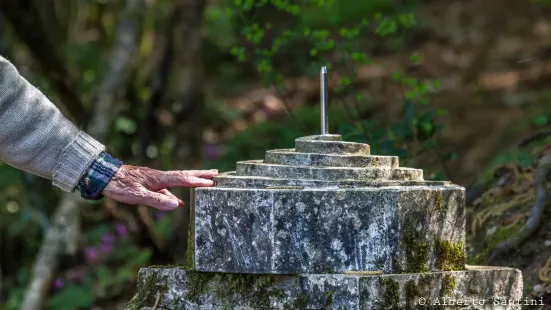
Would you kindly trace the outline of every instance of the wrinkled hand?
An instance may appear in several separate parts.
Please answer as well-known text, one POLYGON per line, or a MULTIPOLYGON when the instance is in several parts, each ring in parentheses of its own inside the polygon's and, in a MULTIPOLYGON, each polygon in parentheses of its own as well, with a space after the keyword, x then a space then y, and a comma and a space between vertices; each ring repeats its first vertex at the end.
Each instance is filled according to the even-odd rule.
POLYGON ((200 170, 160 171, 145 167, 139 167, 127 165, 123 165, 107 185, 102 193, 105 196, 117 201, 129 204, 144 204, 160 210, 170 211, 184 205, 183 202, 165 188, 172 187, 209 187, 214 186, 214 181, 211 179, 218 174, 217 170, 200 170))

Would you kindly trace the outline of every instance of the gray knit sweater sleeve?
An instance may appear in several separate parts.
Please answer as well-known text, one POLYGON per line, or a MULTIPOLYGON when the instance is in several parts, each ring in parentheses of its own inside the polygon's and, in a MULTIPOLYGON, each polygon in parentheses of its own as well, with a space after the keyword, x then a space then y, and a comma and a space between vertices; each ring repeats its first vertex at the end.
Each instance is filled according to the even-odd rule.
POLYGON ((17 168, 52 180, 54 185, 68 192, 73 191, 79 180, 91 164, 105 148, 102 144, 77 128, 67 119, 61 113, 47 97, 20 75, 15 67, 7 60, 0 56, 0 159, 8 164, 17 168))

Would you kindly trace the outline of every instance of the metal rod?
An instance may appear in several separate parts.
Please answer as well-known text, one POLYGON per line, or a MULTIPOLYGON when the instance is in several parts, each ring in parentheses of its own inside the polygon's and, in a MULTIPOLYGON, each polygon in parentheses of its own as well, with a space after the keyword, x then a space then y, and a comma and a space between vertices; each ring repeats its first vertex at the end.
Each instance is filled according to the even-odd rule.
POLYGON ((327 69, 324 65, 321 69, 320 76, 321 83, 320 87, 321 107, 321 134, 328 134, 328 115, 327 111, 328 103, 328 82, 327 69))

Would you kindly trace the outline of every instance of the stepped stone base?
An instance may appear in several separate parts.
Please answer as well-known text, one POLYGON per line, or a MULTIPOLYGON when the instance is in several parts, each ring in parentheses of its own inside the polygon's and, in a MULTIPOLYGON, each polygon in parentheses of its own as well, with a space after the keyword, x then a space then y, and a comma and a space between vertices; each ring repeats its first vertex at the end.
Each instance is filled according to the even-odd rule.
POLYGON ((376 275, 352 274, 265 275, 214 273, 205 273, 194 271, 187 271, 180 267, 170 268, 145 268, 140 270, 139 275, 137 294, 127 306, 126 310, 197 309, 323 309, 364 309, 368 310, 385 309, 520 309, 519 303, 522 304, 522 276, 519 270, 508 268, 484 267, 469 266, 463 271, 437 272, 410 274, 394 274, 376 275))

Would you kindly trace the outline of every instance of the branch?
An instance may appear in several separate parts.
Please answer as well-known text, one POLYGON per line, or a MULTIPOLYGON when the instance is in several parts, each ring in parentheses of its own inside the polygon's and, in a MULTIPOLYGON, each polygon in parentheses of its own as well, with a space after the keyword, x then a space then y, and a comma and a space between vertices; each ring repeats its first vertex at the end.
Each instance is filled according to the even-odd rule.
MULTIPOLYGON (((96 97, 89 131, 97 140, 103 140, 107 138, 109 126, 114 116, 108 109, 112 107, 119 95, 119 89, 124 89, 133 53, 137 48, 138 36, 145 7, 145 0, 127 0, 125 9, 117 31, 117 39, 111 53, 108 70, 96 97)), ((43 308, 43 304, 55 272, 58 266, 58 256, 62 249, 64 244, 74 244, 75 237, 78 238, 78 229, 74 229, 73 222, 78 224, 80 216, 79 204, 83 201, 77 194, 66 194, 55 211, 53 225, 46 235, 40 250, 34 263, 31 279, 25 293, 22 310, 35 310, 43 308), (73 231, 73 236, 67 236, 67 231, 73 231)))
POLYGON ((532 208, 531 214, 525 225, 519 233, 519 234, 503 242, 494 248, 488 260, 490 262, 496 259, 501 254, 505 253, 518 246, 535 232, 539 228, 541 221, 543 212, 549 201, 547 183, 546 179, 548 174, 551 169, 551 156, 548 155, 541 158, 536 175, 534 183, 536 199, 532 208))
POLYGON ((87 114, 84 105, 75 91, 77 83, 69 77, 68 71, 54 43, 52 43, 52 39, 45 29, 50 28, 41 24, 42 18, 31 0, 0 0, 0 10, 4 15, 14 29, 17 36, 24 42, 35 61, 39 64, 39 68, 49 81, 52 87, 61 100, 65 109, 77 123, 82 124, 85 122, 87 114))
POLYGON ((530 136, 525 138, 519 142, 518 147, 519 149, 524 147, 538 140, 542 140, 542 139, 546 138, 551 135, 551 129, 547 129, 542 131, 541 131, 534 134, 530 136))

